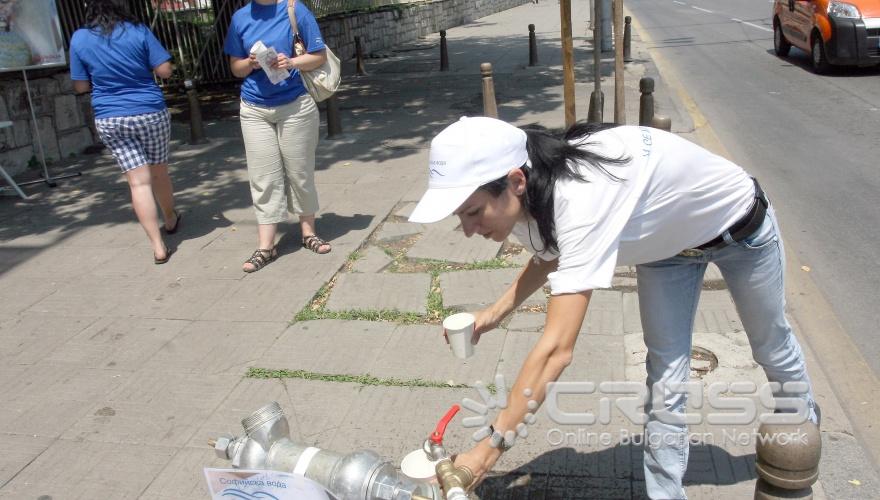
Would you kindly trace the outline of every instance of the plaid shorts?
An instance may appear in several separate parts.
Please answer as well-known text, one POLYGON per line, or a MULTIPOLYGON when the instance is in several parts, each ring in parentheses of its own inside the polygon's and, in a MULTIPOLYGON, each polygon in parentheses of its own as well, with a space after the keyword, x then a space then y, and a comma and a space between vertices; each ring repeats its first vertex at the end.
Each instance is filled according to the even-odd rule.
POLYGON ((127 172, 142 165, 167 163, 169 154, 170 128, 170 112, 166 109, 161 111, 137 115, 103 118, 95 119, 96 128, 100 139, 111 151, 122 171, 127 172))

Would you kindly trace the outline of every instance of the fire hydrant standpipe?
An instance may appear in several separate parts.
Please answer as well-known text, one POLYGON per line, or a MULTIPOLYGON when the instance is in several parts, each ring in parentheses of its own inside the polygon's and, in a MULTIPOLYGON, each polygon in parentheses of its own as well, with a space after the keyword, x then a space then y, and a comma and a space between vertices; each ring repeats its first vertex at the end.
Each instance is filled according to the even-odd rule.
POLYGON ((446 500, 469 500, 471 496, 467 495, 467 490, 475 479, 472 471, 464 466, 455 466, 451 457, 443 445, 443 437, 448 424, 460 409, 460 405, 453 405, 441 419, 434 430, 424 444, 425 451, 433 460, 439 460, 435 467, 436 476, 446 500))
POLYGON ((290 439, 288 423, 279 404, 273 401, 241 421, 246 435, 234 438, 230 436, 221 436, 213 442, 216 454, 221 458, 230 459, 234 468, 249 469, 276 470, 301 475, 320 484, 338 500, 411 500, 421 498, 438 500, 439 492, 430 485, 417 483, 398 473, 393 466, 374 452, 367 450, 356 451, 345 455, 297 443, 290 439))

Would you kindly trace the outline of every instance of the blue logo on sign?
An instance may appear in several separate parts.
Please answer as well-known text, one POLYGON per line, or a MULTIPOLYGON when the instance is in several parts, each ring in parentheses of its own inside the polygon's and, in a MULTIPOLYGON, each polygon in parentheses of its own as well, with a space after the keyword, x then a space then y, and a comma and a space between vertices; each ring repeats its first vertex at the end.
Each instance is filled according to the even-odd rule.
POLYGON ((222 492, 222 496, 226 497, 226 496, 238 498, 246 500, 280 500, 276 497, 267 492, 259 491, 255 492, 252 494, 237 489, 227 488, 222 492))

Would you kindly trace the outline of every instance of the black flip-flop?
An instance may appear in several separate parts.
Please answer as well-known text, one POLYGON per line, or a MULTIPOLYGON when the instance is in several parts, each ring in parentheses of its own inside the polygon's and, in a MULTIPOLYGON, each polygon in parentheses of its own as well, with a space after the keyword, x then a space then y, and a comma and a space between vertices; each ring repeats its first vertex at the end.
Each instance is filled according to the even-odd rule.
POLYGON ((166 256, 162 259, 160 259, 154 256, 154 264, 159 265, 163 264, 169 261, 169 260, 171 256, 174 252, 174 250, 170 248, 166 248, 166 256))
POLYGON ((176 217, 176 222, 174 227, 170 229, 165 229, 166 234, 171 235, 175 234, 178 230, 180 226, 180 222, 182 218, 182 216, 177 210, 173 210, 176 217))

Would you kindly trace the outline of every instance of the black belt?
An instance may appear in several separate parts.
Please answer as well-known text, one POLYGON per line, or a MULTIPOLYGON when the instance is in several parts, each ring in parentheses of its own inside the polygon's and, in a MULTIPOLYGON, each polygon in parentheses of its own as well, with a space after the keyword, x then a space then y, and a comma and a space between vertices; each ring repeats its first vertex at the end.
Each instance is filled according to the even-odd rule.
MULTIPOLYGON (((732 240, 736 242, 742 241, 754 233, 763 224, 769 204, 768 199, 756 179, 752 177, 755 187, 755 194, 753 203, 749 211, 739 220, 728 228, 725 232, 729 233, 732 240)), ((728 245, 724 239, 722 234, 703 244, 696 247, 697 250, 702 250, 719 249, 728 245)))

